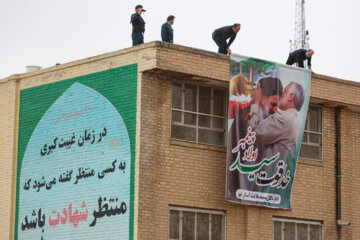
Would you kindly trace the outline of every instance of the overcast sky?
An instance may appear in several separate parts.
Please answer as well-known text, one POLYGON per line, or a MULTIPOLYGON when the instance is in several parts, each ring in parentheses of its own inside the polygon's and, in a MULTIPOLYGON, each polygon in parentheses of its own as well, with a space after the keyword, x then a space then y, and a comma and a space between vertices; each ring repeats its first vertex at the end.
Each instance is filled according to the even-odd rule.
MULTIPOLYGON (((60 63, 64 63, 126 48, 131 46, 131 31, 130 16, 134 11, 135 5, 142 4, 147 11, 142 15, 146 23, 145 42, 160 40, 160 29, 169 14, 175 15, 174 32, 174 42, 181 45, 213 51, 218 50, 210 34, 217 28, 239 22, 243 25, 231 47, 233 53, 260 58, 285 64, 289 51, 289 40, 294 38, 295 0, 235 0, 231 1, 163 0, 145 0, 141 1, 123 0, 0 0, 0 80, 13 74, 25 72, 25 65, 38 65, 44 68, 60 63)), ((317 73, 339 78, 360 82, 360 33, 359 29, 360 19, 360 0, 306 0, 306 27, 310 34, 310 47, 316 51, 312 59, 312 69, 317 73)))

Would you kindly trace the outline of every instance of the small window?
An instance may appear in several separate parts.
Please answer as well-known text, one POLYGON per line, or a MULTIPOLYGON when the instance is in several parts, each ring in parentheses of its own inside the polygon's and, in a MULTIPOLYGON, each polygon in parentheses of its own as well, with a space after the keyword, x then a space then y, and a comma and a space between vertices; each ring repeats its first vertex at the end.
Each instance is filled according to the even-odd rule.
POLYGON ((207 144, 221 146, 225 146, 226 134, 227 95, 225 89, 215 88, 208 86, 198 85, 194 84, 173 82, 172 87, 171 132, 171 137, 175 139, 207 144))
POLYGON ((305 127, 300 152, 300 158, 317 161, 322 161, 322 145, 323 140, 322 111, 322 107, 313 105, 309 105, 305 127))
POLYGON ((274 219, 273 224, 273 240, 282 240, 286 239, 301 240, 323 240, 322 226, 322 222, 308 221, 297 220, 287 219, 274 219))
POLYGON ((225 213, 221 211, 217 211, 197 209, 178 207, 169 207, 169 240, 225 240, 225 213))

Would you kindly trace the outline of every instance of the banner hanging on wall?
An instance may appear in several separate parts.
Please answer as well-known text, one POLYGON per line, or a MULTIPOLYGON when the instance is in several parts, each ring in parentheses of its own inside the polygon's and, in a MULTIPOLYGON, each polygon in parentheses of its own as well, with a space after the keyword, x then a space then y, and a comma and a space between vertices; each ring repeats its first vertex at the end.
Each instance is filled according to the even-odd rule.
POLYGON ((135 142, 136 126, 137 66, 131 65, 23 90, 20 93, 20 108, 18 162, 15 239, 133 239, 135 142))
POLYGON ((277 208, 291 209, 291 192, 294 180, 298 157, 309 104, 311 75, 310 71, 253 58, 248 58, 237 56, 232 56, 231 63, 231 75, 229 91, 227 162, 227 172, 226 199, 233 202, 277 208))

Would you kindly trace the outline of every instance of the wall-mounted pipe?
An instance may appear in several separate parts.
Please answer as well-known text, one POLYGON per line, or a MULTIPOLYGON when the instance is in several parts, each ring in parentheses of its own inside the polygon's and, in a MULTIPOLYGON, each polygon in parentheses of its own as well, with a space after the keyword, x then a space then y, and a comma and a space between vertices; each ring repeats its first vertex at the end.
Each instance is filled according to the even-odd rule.
POLYGON ((340 119, 341 113, 341 108, 342 107, 338 106, 335 109, 335 121, 336 141, 335 147, 336 153, 336 222, 338 227, 348 226, 352 226, 350 222, 343 222, 341 219, 341 131, 341 123, 340 119))
POLYGON ((336 158, 336 205, 336 221, 341 220, 341 160, 341 154, 340 150, 341 146, 340 131, 340 118, 341 110, 339 105, 335 109, 335 122, 336 140, 335 144, 336 158))

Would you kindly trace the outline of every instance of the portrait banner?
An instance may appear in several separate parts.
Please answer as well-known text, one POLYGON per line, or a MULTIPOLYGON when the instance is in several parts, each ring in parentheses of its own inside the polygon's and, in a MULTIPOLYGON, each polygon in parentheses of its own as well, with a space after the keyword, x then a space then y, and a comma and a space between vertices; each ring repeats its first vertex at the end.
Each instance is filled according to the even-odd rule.
POLYGON ((310 95, 311 72, 306 70, 259 59, 231 55, 231 71, 229 91, 228 130, 227 152, 226 197, 228 201, 245 204, 287 209, 291 209, 291 193, 295 175, 297 162, 300 150, 302 137, 305 125, 310 95))

